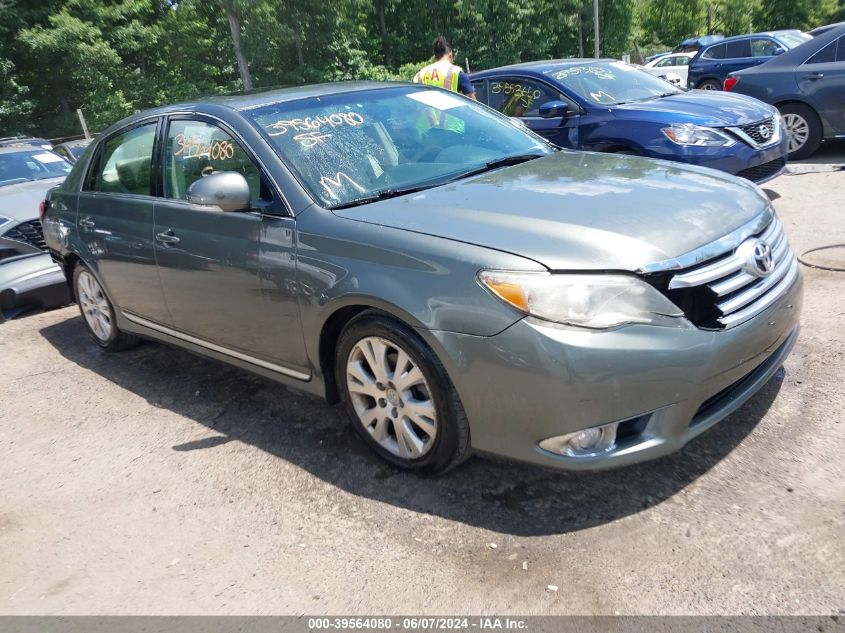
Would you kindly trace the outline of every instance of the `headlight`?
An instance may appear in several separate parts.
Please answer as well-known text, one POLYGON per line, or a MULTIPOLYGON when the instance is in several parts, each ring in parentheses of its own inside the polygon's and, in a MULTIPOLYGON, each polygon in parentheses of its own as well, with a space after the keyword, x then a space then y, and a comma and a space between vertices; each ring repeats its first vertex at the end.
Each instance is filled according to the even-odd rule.
POLYGON ((484 270, 478 274, 479 282, 497 297, 526 314, 552 322, 589 328, 602 329, 634 323, 680 327, 685 327, 682 311, 653 287, 633 276, 593 274, 561 274, 495 271, 484 270))
POLYGON ((679 145, 690 146, 719 147, 729 147, 736 143, 736 140, 717 129, 697 125, 689 123, 678 123, 666 128, 662 128, 662 133, 673 142, 679 145))

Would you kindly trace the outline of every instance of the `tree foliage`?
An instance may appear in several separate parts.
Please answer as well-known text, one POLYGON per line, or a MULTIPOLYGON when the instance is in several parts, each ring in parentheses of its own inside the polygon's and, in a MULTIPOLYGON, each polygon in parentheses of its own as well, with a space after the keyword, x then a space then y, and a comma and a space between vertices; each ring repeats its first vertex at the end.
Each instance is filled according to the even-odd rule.
MULTIPOLYGON (((443 33, 456 48, 456 62, 475 70, 522 61, 594 54, 593 0, 321 0, 0 0, 0 135, 31 132, 50 137, 79 133, 76 109, 82 109, 92 129, 98 130, 130 112, 151 106, 211 94, 238 90, 251 81, 256 88, 312 82, 354 79, 408 79, 431 58, 431 41, 443 33)), ((672 47, 682 39, 712 31, 727 35, 773 28, 807 28, 845 17, 845 0, 600 0, 600 54, 616 58, 637 48, 656 50, 672 47)))

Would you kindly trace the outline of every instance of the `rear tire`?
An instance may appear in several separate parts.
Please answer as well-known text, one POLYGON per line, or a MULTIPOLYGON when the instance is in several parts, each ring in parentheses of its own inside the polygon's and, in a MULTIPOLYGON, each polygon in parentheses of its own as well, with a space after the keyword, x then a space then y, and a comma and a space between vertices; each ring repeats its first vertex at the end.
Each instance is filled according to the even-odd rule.
POLYGON ((434 353, 412 329, 377 311, 365 311, 349 322, 340 335, 335 362, 335 374, 344 407, 356 430, 375 453, 397 468, 421 474, 439 474, 455 467, 471 455, 469 425, 458 395, 442 364, 434 353))
POLYGON ((723 86, 721 82, 717 80, 713 79, 706 79, 701 82, 697 85, 697 89, 706 90, 712 90, 719 91, 723 90, 723 86))
POLYGON ((819 148, 822 138, 822 127, 818 116, 811 107, 799 103, 790 103, 779 107, 783 122, 784 132, 789 135, 788 156, 789 160, 799 160, 809 157, 819 148))
POLYGON ((140 343, 140 339, 132 335, 120 331, 117 326, 113 307, 98 281, 89 268, 80 262, 74 267, 73 282, 74 293, 84 321, 89 333, 100 348, 106 351, 113 352, 121 351, 135 346, 140 343))

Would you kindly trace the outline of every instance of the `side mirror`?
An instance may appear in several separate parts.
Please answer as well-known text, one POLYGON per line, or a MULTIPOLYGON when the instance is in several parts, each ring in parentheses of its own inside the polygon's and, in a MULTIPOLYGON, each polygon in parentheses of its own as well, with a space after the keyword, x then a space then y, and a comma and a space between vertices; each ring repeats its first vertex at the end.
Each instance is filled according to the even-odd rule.
POLYGON ((539 111, 540 116, 544 118, 555 118, 564 116, 567 112, 569 108, 568 104, 562 101, 557 100, 545 103, 540 106, 539 111))
POLYGON ((786 50, 780 47, 776 47, 773 52, 773 56, 777 56, 783 54, 785 51, 786 50))
POLYGON ((248 183, 242 174, 230 171, 213 173, 194 181, 187 190, 187 198, 190 203, 196 205, 217 207, 226 212, 244 211, 250 209, 250 203, 251 197, 248 183))

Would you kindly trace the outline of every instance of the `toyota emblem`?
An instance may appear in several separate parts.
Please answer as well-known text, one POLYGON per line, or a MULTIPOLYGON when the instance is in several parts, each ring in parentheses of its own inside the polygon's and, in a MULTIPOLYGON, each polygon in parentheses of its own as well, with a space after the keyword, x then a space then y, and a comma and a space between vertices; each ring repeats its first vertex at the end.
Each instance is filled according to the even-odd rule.
POLYGON ((759 126, 758 131, 762 139, 769 139, 772 135, 772 130, 767 124, 763 124, 759 126))
POLYGON ((774 259, 771 247, 768 243, 760 239, 754 238, 745 241, 737 250, 737 255, 743 262, 742 269, 749 274, 759 277, 766 277, 771 274, 774 268, 774 259))
POLYGON ((774 265, 772 250, 768 243, 762 240, 758 240, 754 246, 752 260, 754 268, 757 273, 761 277, 767 276, 772 272, 774 265))

